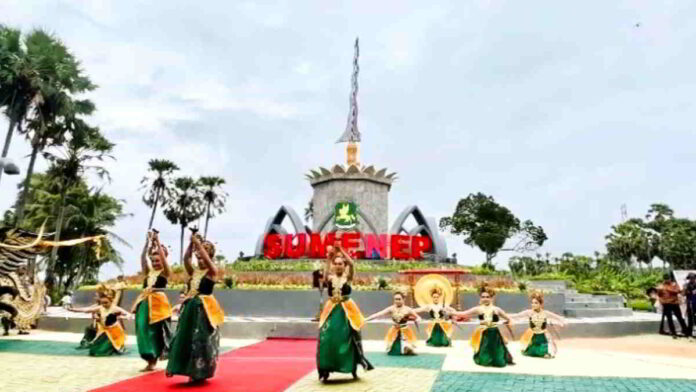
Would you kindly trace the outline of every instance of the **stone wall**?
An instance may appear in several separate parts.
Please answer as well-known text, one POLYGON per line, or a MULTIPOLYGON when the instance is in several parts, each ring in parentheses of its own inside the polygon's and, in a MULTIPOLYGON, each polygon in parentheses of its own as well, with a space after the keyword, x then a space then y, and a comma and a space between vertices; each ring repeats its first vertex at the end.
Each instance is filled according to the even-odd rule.
MULTIPOLYGON (((292 317, 309 318, 314 317, 319 308, 319 295, 317 291, 311 290, 217 290, 215 296, 223 307, 227 315, 234 316, 281 317, 292 317)), ((364 314, 368 315, 383 309, 392 303, 392 291, 355 291, 352 296, 364 314)), ((495 304, 509 313, 516 313, 529 308, 529 301, 526 293, 515 294, 499 293, 496 297, 495 304)), ((563 314, 565 299, 564 294, 545 294, 545 309, 558 314, 563 314)), ((93 303, 94 292, 90 290, 77 291, 73 298, 74 306, 85 306, 93 303)), ((478 295, 473 293, 461 293, 459 297, 461 310, 478 305, 478 295)), ((128 310, 138 294, 139 290, 126 290, 121 306, 128 310)), ((177 303, 179 294, 177 290, 165 290, 171 304, 177 303)))
MULTIPOLYGON (((337 178, 325 181, 314 185, 313 203, 314 209, 313 230, 317 231, 319 225, 326 217, 334 212, 335 205, 339 202, 346 201, 356 202, 359 210, 368 217, 378 234, 388 233, 388 201, 389 185, 362 179, 337 178)), ((361 217, 357 230, 363 233, 371 233, 372 231, 361 217)), ((322 231, 323 234, 329 231, 334 227, 332 218, 322 231)))

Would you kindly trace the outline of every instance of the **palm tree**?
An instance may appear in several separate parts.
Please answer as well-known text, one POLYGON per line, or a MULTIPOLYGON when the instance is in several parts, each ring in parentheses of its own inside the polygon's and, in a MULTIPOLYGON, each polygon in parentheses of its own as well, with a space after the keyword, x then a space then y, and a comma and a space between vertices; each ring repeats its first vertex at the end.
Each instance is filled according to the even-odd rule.
POLYGON ((25 43, 27 50, 27 55, 31 60, 32 67, 36 70, 36 76, 38 89, 32 98, 30 106, 30 117, 27 121, 27 129, 18 128, 30 141, 32 148, 32 152, 26 175, 24 192, 17 206, 16 215, 16 225, 20 226, 24 217, 26 194, 30 189, 30 181, 38 153, 50 146, 59 146, 66 141, 66 135, 74 131, 75 118, 80 115, 90 115, 94 110, 94 104, 88 100, 75 99, 76 95, 92 90, 97 87, 84 75, 79 63, 63 44, 55 37, 40 30, 36 30, 27 36, 25 43))
POLYGON ((180 169, 176 164, 168 160, 162 159, 153 159, 148 162, 149 167, 148 171, 152 174, 152 177, 145 176, 141 181, 141 189, 146 187, 146 192, 143 197, 143 201, 148 207, 152 208, 151 216, 149 221, 148 230, 152 228, 157 207, 161 204, 166 204, 171 197, 171 190, 169 185, 171 173, 180 169))
MULTIPOLYGON (((32 102, 36 99, 39 89, 38 70, 34 61, 29 57, 26 43, 30 41, 28 37, 23 41, 19 30, 0 25, 0 108, 4 108, 4 112, 9 121, 9 125, 0 158, 5 158, 8 154, 13 133, 16 127, 21 129, 23 121, 26 117, 32 102)), ((0 177, 4 174, 0 170, 0 177)))
POLYGON ((176 224, 180 226, 180 263, 183 263, 183 254, 184 232, 190 223, 199 218, 202 214, 202 201, 197 181, 190 177, 181 177, 174 180, 173 196, 167 204, 164 213, 167 218, 172 224, 176 224))
MULTIPOLYGON (((87 170, 93 170, 101 178, 109 179, 109 173, 104 167, 90 164, 96 160, 101 161, 105 158, 111 157, 109 154, 115 145, 110 142, 99 132, 98 128, 91 127, 79 119, 74 119, 72 137, 67 142, 66 146, 54 152, 45 152, 44 157, 52 164, 47 171, 48 177, 55 181, 59 196, 58 211, 55 229, 54 241, 59 241, 64 223, 66 211, 66 197, 70 189, 80 182, 87 170)), ((58 247, 53 247, 46 271, 46 278, 47 286, 51 287, 53 283, 53 269, 58 250, 58 247)))
POLYGON ((225 207, 226 197, 229 195, 220 187, 225 184, 225 179, 220 177, 210 176, 208 177, 201 177, 199 180, 199 185, 204 188, 202 189, 206 212, 205 217, 205 221, 204 238, 207 238, 208 226, 210 218, 225 211, 225 207))

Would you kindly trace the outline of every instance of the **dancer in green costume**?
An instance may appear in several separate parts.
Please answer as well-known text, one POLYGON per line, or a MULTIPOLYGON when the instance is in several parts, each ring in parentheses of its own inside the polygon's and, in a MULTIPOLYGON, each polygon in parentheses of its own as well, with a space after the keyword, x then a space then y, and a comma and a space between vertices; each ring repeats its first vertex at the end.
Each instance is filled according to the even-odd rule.
POLYGON ((471 316, 478 316, 480 325, 474 332, 470 340, 470 344, 474 350, 474 362, 481 366, 504 367, 510 364, 514 364, 512 357, 507 348, 505 339, 499 329, 498 324, 501 318, 505 321, 506 326, 511 335, 513 333, 509 327, 510 319, 508 315, 501 309, 492 304, 495 293, 492 289, 483 286, 480 290, 480 305, 463 312, 457 312, 453 314, 460 318, 467 319, 471 316))
POLYGON ((333 258, 327 261, 323 275, 327 285, 329 297, 320 316, 319 325, 319 332, 316 361, 319 379, 323 381, 327 380, 331 372, 351 373, 357 380, 357 368, 359 364, 366 370, 372 370, 373 367, 364 355, 360 331, 365 322, 364 318, 357 305, 350 297, 352 289, 351 285, 354 274, 355 265, 352 259, 340 246, 336 246, 336 252, 333 258))
POLYGON ((147 238, 141 254, 141 263, 142 273, 145 277, 142 291, 132 306, 131 312, 135 314, 135 327, 139 354, 147 363, 143 371, 153 371, 159 359, 166 360, 171 335, 169 326, 171 321, 172 310, 164 290, 167 286, 168 278, 171 274, 171 270, 167 261, 167 249, 160 244, 157 230, 153 230, 147 233, 147 238))
POLYGON ((386 350, 388 354, 397 356, 404 355, 416 355, 415 349, 417 341, 416 334, 408 327, 408 321, 413 320, 416 322, 421 321, 420 316, 411 308, 404 304, 404 294, 400 292, 396 292, 393 296, 393 300, 394 304, 368 317, 366 321, 388 315, 392 318, 392 324, 385 337, 386 350))
POLYGON ((90 356, 109 356, 115 354, 121 354, 125 352, 125 340, 126 336, 118 317, 126 317, 130 315, 127 311, 115 305, 114 298, 116 294, 114 290, 102 285, 98 288, 99 304, 81 308, 73 308, 71 305, 68 310, 74 312, 89 313, 95 316, 96 324, 96 332, 94 337, 87 345, 90 356))
POLYGON ((445 303, 441 303, 443 294, 443 290, 440 286, 435 286, 430 289, 431 302, 414 310, 418 313, 426 312, 430 315, 431 319, 426 329, 428 336, 426 343, 428 346, 439 347, 448 347, 452 345, 452 336, 454 327, 453 322, 449 320, 451 315, 457 311, 445 303))
POLYGON ((218 270, 212 259, 215 254, 215 246, 209 241, 205 241, 194 231, 184 257, 184 266, 190 277, 188 285, 189 289, 181 308, 176 332, 172 341, 166 374, 168 378, 174 375, 181 375, 188 376, 191 382, 201 381, 214 376, 216 369, 219 350, 219 327, 224 321, 224 312, 213 295, 213 290, 218 270), (194 268, 192 262, 192 254, 196 256, 198 267, 194 268))
POLYGON ((511 319, 525 318, 529 320, 530 329, 529 327, 520 339, 523 355, 534 357, 553 358, 557 351, 556 343, 549 332, 550 324, 551 320, 555 321, 555 325, 561 327, 565 327, 565 321, 563 317, 543 309, 544 298, 542 292, 535 292, 530 295, 531 303, 531 309, 527 310, 521 312, 510 316, 511 319))

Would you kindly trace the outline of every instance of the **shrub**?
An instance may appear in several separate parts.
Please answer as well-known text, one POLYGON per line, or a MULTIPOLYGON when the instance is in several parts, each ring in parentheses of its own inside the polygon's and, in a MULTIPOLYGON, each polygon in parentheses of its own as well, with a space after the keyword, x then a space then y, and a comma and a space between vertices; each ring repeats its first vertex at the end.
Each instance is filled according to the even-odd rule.
POLYGON ((634 310, 635 311, 641 311, 654 312, 654 307, 650 301, 649 300, 639 299, 635 299, 637 300, 632 300, 628 302, 628 306, 634 310))

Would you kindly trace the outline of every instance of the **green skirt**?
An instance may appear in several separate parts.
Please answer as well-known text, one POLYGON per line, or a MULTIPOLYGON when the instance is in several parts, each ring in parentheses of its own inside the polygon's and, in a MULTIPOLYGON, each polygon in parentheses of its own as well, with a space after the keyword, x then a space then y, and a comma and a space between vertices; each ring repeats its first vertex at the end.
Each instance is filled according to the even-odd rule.
POLYGON ((96 328, 91 325, 87 327, 85 327, 85 329, 84 334, 82 339, 81 340, 79 346, 75 348, 77 349, 88 349, 90 346, 91 342, 95 339, 97 332, 96 328))
POLYGON ((164 320, 154 324, 149 324, 149 309, 147 299, 139 303, 136 310, 135 321, 135 326, 138 349, 141 358, 147 361, 154 361, 158 359, 166 359, 170 335, 168 324, 170 320, 164 320))
POLYGON ((387 354, 390 355, 395 356, 399 356, 403 355, 401 347, 401 332, 399 332, 396 338, 387 354))
POLYGON ((487 328, 483 333, 481 343, 478 352, 474 354, 474 362, 479 365, 483 366, 498 367, 504 367, 509 364, 513 364, 513 359, 505 344, 502 336, 498 328, 487 328))
POLYGON ((106 333, 104 333, 101 335, 89 345, 89 355, 91 356, 100 357, 109 356, 117 354, 119 355, 124 353, 124 351, 119 351, 113 346, 106 333))
POLYGON ((451 346, 451 341, 439 324, 435 324, 435 325, 429 339, 425 342, 428 346, 441 347, 447 347, 451 346))
POLYGON ((339 305, 334 307, 330 314, 320 329, 318 343, 316 361, 320 378, 332 372, 349 373, 356 374, 358 363, 368 371, 374 368, 365 357, 363 352, 360 332, 354 330, 351 326, 342 306, 339 305))
POLYGON ((176 331, 172 340, 166 372, 166 376, 179 375, 189 376, 192 380, 201 380, 213 377, 216 369, 219 350, 219 329, 212 327, 208 319, 201 299, 197 296, 183 303, 176 331))
POLYGON ((523 352, 524 355, 532 357, 544 357, 550 354, 548 348, 548 341, 546 336, 543 332, 538 334, 534 334, 528 346, 523 352))

